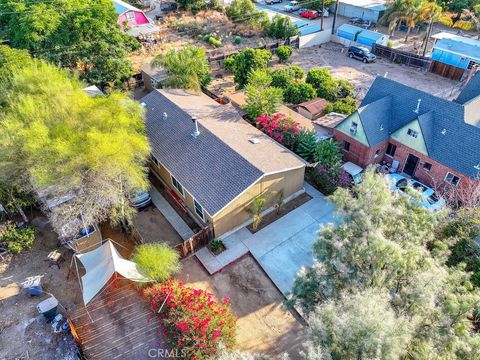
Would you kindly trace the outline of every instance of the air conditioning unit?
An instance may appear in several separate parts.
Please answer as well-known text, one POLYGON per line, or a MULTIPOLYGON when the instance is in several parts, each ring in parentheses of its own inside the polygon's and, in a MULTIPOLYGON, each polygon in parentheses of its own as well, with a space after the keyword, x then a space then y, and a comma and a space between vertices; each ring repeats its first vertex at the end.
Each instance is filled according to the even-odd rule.
POLYGON ((357 128, 356 126, 352 126, 350 129, 350 133, 354 135, 357 133, 357 128))

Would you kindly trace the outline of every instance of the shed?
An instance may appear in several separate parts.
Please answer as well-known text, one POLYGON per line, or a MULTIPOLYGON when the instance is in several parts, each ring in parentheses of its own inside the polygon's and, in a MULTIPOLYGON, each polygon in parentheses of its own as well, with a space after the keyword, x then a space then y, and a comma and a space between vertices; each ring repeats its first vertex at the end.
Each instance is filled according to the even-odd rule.
MULTIPOLYGON (((356 17, 366 20, 369 20, 376 23, 383 15, 386 9, 388 0, 340 0, 338 6, 338 15, 349 18, 356 17)), ((333 12, 336 4, 332 4, 331 11, 333 12)))
POLYGON ((298 113, 311 120, 316 119, 321 116, 325 108, 328 104, 328 101, 322 98, 317 98, 312 100, 300 103, 296 109, 298 113))
POLYGON ((367 30, 365 29, 360 32, 357 37, 357 42, 364 45, 371 47, 374 45, 372 44, 386 45, 387 42, 389 38, 389 36, 375 31, 367 30))
POLYGON ((364 29, 361 28, 353 25, 347 24, 342 24, 337 30, 336 35, 342 38, 352 41, 356 41, 358 36, 364 29))
POLYGON ((327 139, 333 137, 333 129, 347 117, 347 115, 342 114, 334 112, 331 112, 313 121, 314 127, 315 125, 315 130, 319 139, 327 139))
POLYGON ((149 92, 160 87, 162 83, 166 81, 168 77, 168 73, 166 69, 162 67, 152 66, 149 62, 142 67, 141 73, 145 88, 149 92))
POLYGON ((447 38, 447 37, 439 39, 434 45, 433 50, 432 59, 443 63, 464 69, 468 69, 472 68, 474 64, 480 64, 480 41, 460 36, 454 36, 447 38))

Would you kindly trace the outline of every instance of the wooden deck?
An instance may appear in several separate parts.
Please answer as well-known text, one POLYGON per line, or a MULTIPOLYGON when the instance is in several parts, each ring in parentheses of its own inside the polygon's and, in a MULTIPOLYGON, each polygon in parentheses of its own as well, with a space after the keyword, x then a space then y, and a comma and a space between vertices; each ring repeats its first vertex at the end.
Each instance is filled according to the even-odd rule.
POLYGON ((154 318, 149 310, 149 305, 139 294, 133 283, 121 278, 114 281, 109 288, 91 302, 87 308, 93 321, 93 323, 84 307, 80 309, 70 317, 73 333, 81 347, 83 353, 89 360, 116 359, 151 359, 148 355, 148 349, 166 349, 165 343, 161 333, 159 322, 154 318))

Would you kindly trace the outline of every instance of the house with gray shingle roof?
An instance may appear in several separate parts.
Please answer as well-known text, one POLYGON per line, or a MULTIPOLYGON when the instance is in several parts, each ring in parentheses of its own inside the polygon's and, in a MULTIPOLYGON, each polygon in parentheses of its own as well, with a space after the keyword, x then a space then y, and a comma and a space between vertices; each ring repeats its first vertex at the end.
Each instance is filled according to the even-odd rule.
POLYGON ((395 160, 399 162, 398 171, 417 179, 435 188, 440 189, 447 184, 460 187, 463 183, 469 184, 473 181, 478 181, 480 172, 480 73, 477 73, 455 101, 446 100, 382 77, 377 77, 357 110, 335 127, 334 136, 341 144, 345 159, 364 167, 374 163, 386 162, 391 163, 395 160))
POLYGON ((165 185, 172 189, 200 224, 212 223, 217 237, 250 220, 252 216, 249 210, 254 199, 260 196, 265 197, 267 201, 265 209, 273 205, 281 194, 285 199, 303 190, 304 176, 306 162, 241 118, 238 112, 231 104, 223 105, 218 103, 204 94, 191 93, 184 90, 163 89, 153 91, 140 100, 146 111, 145 117, 147 133, 152 149, 152 169, 165 185))

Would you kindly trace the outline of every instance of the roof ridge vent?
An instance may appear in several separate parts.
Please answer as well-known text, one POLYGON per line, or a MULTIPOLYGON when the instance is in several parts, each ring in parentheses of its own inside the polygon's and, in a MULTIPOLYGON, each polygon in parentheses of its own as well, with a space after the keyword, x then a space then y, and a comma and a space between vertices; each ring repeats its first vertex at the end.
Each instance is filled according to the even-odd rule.
POLYGON ((417 106, 415 110, 413 111, 417 114, 419 114, 421 102, 422 100, 420 97, 417 102, 417 106))
POLYGON ((164 121, 166 121, 168 117, 168 116, 167 112, 163 112, 163 113, 162 117, 164 121))
POLYGON ((447 131, 446 127, 445 129, 444 127, 441 132, 442 135, 446 135, 447 131))
POLYGON ((480 161, 478 164, 474 166, 475 169, 479 171, 480 171, 480 161))

